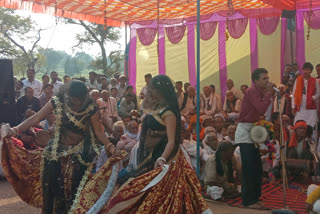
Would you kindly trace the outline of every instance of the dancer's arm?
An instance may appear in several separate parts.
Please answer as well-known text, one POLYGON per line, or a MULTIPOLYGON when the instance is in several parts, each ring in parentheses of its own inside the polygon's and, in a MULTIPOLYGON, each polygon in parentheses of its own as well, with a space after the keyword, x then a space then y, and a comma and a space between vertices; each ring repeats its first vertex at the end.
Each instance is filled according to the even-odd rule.
POLYGON ((109 154, 114 154, 118 155, 120 154, 119 152, 109 140, 105 134, 104 131, 103 126, 100 120, 99 114, 97 111, 91 118, 91 123, 96 136, 100 142, 102 142, 105 146, 106 152, 109 152, 109 154))
MULTIPOLYGON (((165 117, 164 121, 166 126, 167 135, 168 139, 168 142, 164 151, 161 157, 167 160, 171 154, 174 148, 175 144, 176 122, 176 116, 172 115, 168 115, 170 116, 165 117)), ((165 162, 163 160, 159 159, 158 160, 156 163, 154 167, 163 166, 165 162)))
POLYGON ((53 111, 53 107, 51 102, 49 101, 40 111, 35 114, 24 121, 19 125, 15 128, 17 128, 17 132, 20 132, 28 130, 31 127, 33 127, 37 125, 49 115, 53 111))

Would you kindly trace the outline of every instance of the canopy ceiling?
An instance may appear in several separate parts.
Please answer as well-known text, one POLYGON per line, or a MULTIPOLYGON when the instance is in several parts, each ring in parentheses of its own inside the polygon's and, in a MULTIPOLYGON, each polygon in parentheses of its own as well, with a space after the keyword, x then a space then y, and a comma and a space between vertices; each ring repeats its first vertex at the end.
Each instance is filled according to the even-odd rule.
MULTIPOLYGON (((111 26, 119 26, 125 22, 129 23, 148 20, 157 20, 158 16, 158 7, 159 9, 159 19, 162 20, 184 18, 196 16, 196 10, 197 0, 105 0, 32 0, 28 1, 18 0, 0 0, 0 6, 8 8, 26 10, 38 13, 43 13, 93 22, 96 23, 104 24, 104 11, 106 8, 107 18, 107 24, 111 26)), ((261 9, 273 8, 274 12, 268 12, 267 15, 277 15, 281 14, 281 10, 287 10, 306 9, 310 8, 310 0, 232 0, 234 12, 244 13, 248 16, 261 16, 261 9), (256 11, 251 13, 250 11, 256 11)), ((227 11, 229 11, 228 4, 228 0, 201 0, 201 16, 218 12, 224 15, 228 15, 227 11)), ((320 0, 311 0, 313 8, 320 7, 320 0)))

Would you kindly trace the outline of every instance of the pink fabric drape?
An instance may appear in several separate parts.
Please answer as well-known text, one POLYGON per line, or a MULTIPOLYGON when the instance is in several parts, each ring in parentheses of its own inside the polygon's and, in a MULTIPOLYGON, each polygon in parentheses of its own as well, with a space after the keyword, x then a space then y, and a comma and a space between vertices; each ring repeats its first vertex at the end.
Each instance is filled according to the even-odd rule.
POLYGON ((286 18, 282 18, 281 21, 281 71, 280 69, 281 73, 281 82, 282 80, 284 71, 285 63, 285 53, 286 47, 285 49, 286 40, 287 24, 287 20, 286 18))
POLYGON ((205 23, 201 23, 200 26, 200 38, 203 40, 209 40, 214 34, 217 26, 217 22, 207 22, 205 23))
POLYGON ((170 27, 166 28, 166 31, 169 41, 173 43, 174 44, 175 44, 179 43, 182 39, 185 33, 186 27, 187 26, 176 26, 174 27, 170 27))
POLYGON ((227 25, 228 31, 229 33, 232 38, 237 39, 241 37, 244 33, 247 27, 248 21, 248 19, 246 18, 242 19, 228 20, 227 25))
POLYGON ((303 12, 297 11, 296 16, 296 61, 299 67, 300 74, 302 71, 302 67, 305 62, 306 62, 305 53, 305 40, 304 25, 304 21, 303 12))
POLYGON ((250 52, 251 64, 251 72, 253 72, 257 67, 258 69, 258 49, 257 32, 257 27, 256 18, 250 18, 250 25, 249 23, 250 31, 250 46, 251 54, 250 52))
POLYGON ((280 17, 278 16, 274 17, 263 17, 257 18, 257 22, 260 32, 266 35, 270 35, 271 34, 276 30, 280 20, 280 17))
POLYGON ((137 29, 137 34, 141 43, 146 46, 151 45, 154 40, 157 33, 157 29, 155 28, 139 28, 141 29, 137 29))
POLYGON ((131 40, 130 38, 129 56, 129 85, 131 85, 135 88, 133 89, 136 90, 135 85, 136 87, 136 52, 137 42, 136 31, 135 29, 131 29, 130 34, 131 40))
POLYGON ((218 28, 219 36, 219 62, 220 80, 221 96, 221 100, 224 101, 226 92, 228 90, 226 84, 228 75, 227 74, 227 68, 226 49, 226 36, 225 32, 226 28, 226 23, 224 22, 219 22, 219 30, 218 28))
POLYGON ((159 44, 158 42, 159 48, 159 54, 158 58, 159 68, 159 74, 161 75, 165 75, 166 71, 165 68, 165 32, 163 27, 160 27, 159 30, 159 44))
POLYGON ((187 45, 188 49, 188 61, 189 77, 189 81, 192 86, 196 86, 197 79, 196 78, 196 74, 195 55, 195 25, 191 24, 193 25, 188 25, 188 31, 187 35, 188 41, 187 45))
POLYGON ((310 27, 310 28, 315 29, 320 29, 320 10, 315 10, 317 11, 311 11, 313 12, 307 11, 309 12, 304 12, 304 17, 307 23, 310 27), (311 16, 310 18, 310 14, 311 12, 311 16))

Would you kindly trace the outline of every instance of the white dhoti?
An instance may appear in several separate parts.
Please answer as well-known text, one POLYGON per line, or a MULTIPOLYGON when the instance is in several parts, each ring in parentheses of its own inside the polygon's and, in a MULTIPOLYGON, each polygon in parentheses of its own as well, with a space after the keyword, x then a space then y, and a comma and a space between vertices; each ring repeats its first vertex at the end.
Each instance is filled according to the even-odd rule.
POLYGON ((253 143, 250 137, 250 133, 251 129, 254 125, 253 123, 240 123, 242 122, 238 123, 237 129, 235 135, 235 144, 244 143, 253 143))
MULTIPOLYGON (((313 211, 312 211, 308 214, 320 214, 320 200, 317 200, 313 205, 313 211)), ((308 188, 307 192, 307 196, 308 196, 314 191, 318 188, 318 186, 314 184, 311 184, 308 188)))
POLYGON ((299 112, 296 112, 295 118, 294 119, 294 123, 296 123, 296 121, 302 120, 306 122, 306 123, 314 128, 315 127, 318 120, 317 110, 315 109, 311 109, 301 108, 299 112))

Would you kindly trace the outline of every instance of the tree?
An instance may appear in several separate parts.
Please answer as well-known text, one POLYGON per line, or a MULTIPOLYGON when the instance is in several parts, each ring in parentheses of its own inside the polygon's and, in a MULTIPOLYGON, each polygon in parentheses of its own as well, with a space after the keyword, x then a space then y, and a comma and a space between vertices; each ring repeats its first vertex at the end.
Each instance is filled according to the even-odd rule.
MULTIPOLYGON (((109 77, 113 75, 114 73, 119 72, 122 68, 123 70, 124 56, 121 52, 122 51, 112 51, 109 55, 107 59, 107 70, 105 73, 107 77, 109 77)), ((101 57, 99 57, 94 60, 91 63, 89 67, 90 69, 97 70, 103 70, 103 63, 101 57)))
POLYGON ((93 59, 91 56, 84 52, 77 52, 74 57, 75 60, 77 61, 78 65, 80 71, 82 71, 88 68, 91 63, 93 59))
POLYGON ((49 72, 55 70, 59 67, 64 65, 63 60, 69 58, 67 57, 71 57, 66 53, 67 52, 61 51, 56 50, 49 48, 45 50, 43 50, 43 54, 46 58, 46 62, 47 64, 46 68, 46 72, 49 72))
POLYGON ((81 73, 81 69, 80 71, 78 60, 76 58, 68 57, 67 58, 64 65, 64 72, 67 74, 71 76, 74 76, 75 74, 79 74, 81 73))
MULTIPOLYGON (((71 19, 67 19, 67 23, 80 25, 86 30, 84 33, 78 34, 76 36, 77 44, 73 47, 82 47, 83 44, 90 44, 88 45, 98 44, 100 48, 101 53, 100 64, 103 71, 105 75, 110 76, 110 73, 108 73, 108 68, 113 65, 108 64, 108 58, 106 48, 105 49, 106 42, 113 42, 119 44, 118 41, 120 38, 120 33, 119 28, 107 26, 106 30, 104 25, 95 24, 91 23, 86 23, 82 21, 73 20, 71 19)), ((109 55, 109 59, 113 57, 109 55)), ((115 61, 111 60, 110 62, 112 63, 115 61)))
POLYGON ((34 68, 37 61, 36 52, 38 47, 38 43, 41 38, 41 32, 45 29, 37 28, 36 24, 32 21, 30 17, 25 18, 15 14, 13 10, 4 8, 0 8, 0 26, 1 24, 0 32, 1 36, 0 41, 0 54, 5 57, 16 58, 22 58, 25 60, 25 64, 27 68, 34 68), (31 46, 27 49, 26 45, 31 46))

